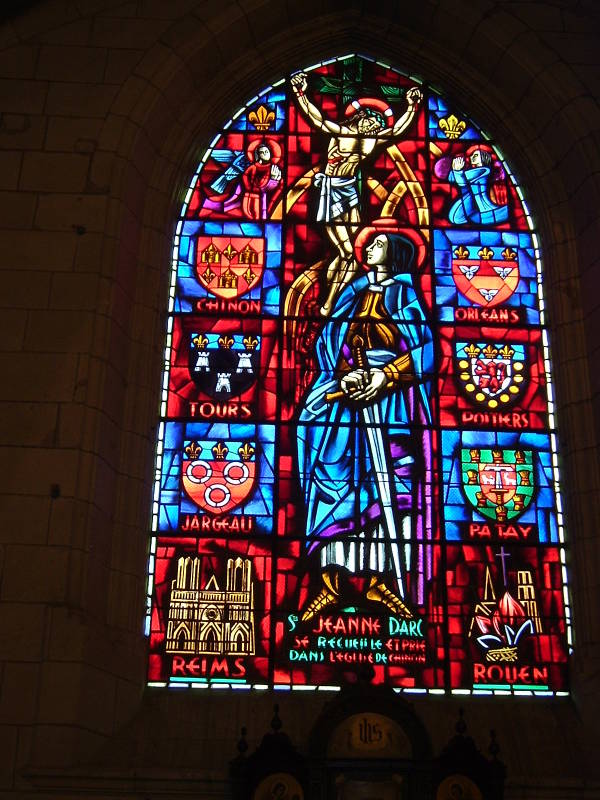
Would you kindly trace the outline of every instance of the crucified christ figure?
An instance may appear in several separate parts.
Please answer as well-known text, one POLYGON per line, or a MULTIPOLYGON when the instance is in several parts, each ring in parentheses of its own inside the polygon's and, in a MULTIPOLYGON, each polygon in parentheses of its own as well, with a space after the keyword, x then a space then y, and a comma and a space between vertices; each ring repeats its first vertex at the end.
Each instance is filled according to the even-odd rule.
POLYGON ((361 223, 357 182, 357 171, 363 160, 400 136, 412 122, 422 95, 416 86, 406 92, 407 110, 393 125, 391 110, 384 101, 374 98, 362 98, 351 104, 356 112, 346 120, 340 123, 324 118, 320 109, 309 100, 306 93, 308 88, 306 73, 301 72, 291 77, 292 87, 299 107, 315 127, 331 135, 328 147, 326 164, 323 172, 318 172, 314 177, 314 185, 319 191, 319 201, 316 221, 325 223, 326 233, 338 252, 327 268, 327 296, 320 310, 321 315, 328 317, 338 295, 353 280, 357 267, 353 253, 353 238, 361 223))

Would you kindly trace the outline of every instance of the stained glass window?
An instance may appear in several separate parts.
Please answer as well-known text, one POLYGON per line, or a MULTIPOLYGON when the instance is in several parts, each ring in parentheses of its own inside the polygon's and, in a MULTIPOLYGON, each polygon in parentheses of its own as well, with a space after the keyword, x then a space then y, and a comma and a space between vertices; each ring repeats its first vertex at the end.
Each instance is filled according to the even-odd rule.
POLYGON ((496 143, 430 84, 363 56, 352 55, 312 66, 272 85, 250 100, 214 138, 189 186, 174 239, 152 518, 146 631, 150 639, 149 684, 162 686, 332 690, 362 678, 406 692, 566 694, 571 629, 553 397, 538 236, 523 193, 496 143))

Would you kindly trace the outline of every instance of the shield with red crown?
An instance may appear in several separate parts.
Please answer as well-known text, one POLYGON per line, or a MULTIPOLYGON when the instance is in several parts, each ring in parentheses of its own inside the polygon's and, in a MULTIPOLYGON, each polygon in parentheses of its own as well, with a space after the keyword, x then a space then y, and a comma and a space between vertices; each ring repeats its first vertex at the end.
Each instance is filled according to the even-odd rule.
POLYGON ((461 245, 453 251, 452 266, 452 275, 457 288, 472 304, 487 307, 497 306, 507 301, 517 288, 519 281, 519 268, 517 251, 509 247, 505 247, 500 254, 499 248, 481 247, 475 252, 476 248, 461 245))
POLYGON ((194 440, 185 444, 182 462, 182 485, 187 496, 202 510, 214 515, 227 514, 247 500, 255 484, 256 472, 256 446, 254 441, 235 442, 194 440))

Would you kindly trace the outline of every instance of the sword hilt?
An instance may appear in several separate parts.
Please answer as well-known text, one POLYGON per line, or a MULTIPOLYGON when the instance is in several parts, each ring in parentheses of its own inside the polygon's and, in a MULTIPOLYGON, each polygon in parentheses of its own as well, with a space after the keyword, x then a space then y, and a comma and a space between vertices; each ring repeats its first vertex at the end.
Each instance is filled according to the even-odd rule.
MULTIPOLYGON (((369 366, 364 345, 365 343, 363 338, 357 334, 352 339, 351 345, 352 343, 353 358, 356 366, 364 371, 369 372, 369 366)), ((325 402, 330 403, 345 398, 351 398, 351 394, 349 395, 345 392, 341 390, 325 394, 325 402)))
POLYGON ((347 397, 346 393, 341 390, 325 394, 325 399, 326 403, 331 403, 343 398, 347 397))
POLYGON ((365 345, 364 339, 358 334, 353 337, 352 342, 353 354, 354 360, 358 368, 369 372, 369 367, 368 362, 364 345, 365 345))

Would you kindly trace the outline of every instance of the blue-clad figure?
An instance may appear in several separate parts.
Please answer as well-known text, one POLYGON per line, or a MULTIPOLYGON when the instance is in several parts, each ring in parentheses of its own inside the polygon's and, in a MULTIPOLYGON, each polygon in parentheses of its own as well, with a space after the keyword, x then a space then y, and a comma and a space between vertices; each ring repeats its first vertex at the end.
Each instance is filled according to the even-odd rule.
POLYGON ((459 225, 469 223, 487 225, 502 223, 508 221, 508 206, 505 202, 501 204, 494 202, 490 195, 492 179, 492 157, 490 153, 479 146, 468 151, 466 156, 457 156, 452 161, 452 169, 448 176, 449 181, 457 185, 461 193, 461 197, 452 205, 449 211, 449 220, 452 224, 459 225))
POLYGON ((322 585, 304 610, 302 620, 309 620, 323 608, 343 602, 343 578, 353 574, 366 577, 366 600, 382 604, 398 616, 413 616, 407 604, 407 569, 416 571, 411 580, 411 599, 422 603, 422 587, 431 567, 424 542, 430 537, 430 393, 433 358, 432 337, 413 283, 417 249, 407 236, 376 231, 365 249, 368 272, 349 284, 339 296, 315 346, 319 373, 305 399, 298 424, 298 466, 307 514, 306 535, 308 552, 320 561, 322 585))

